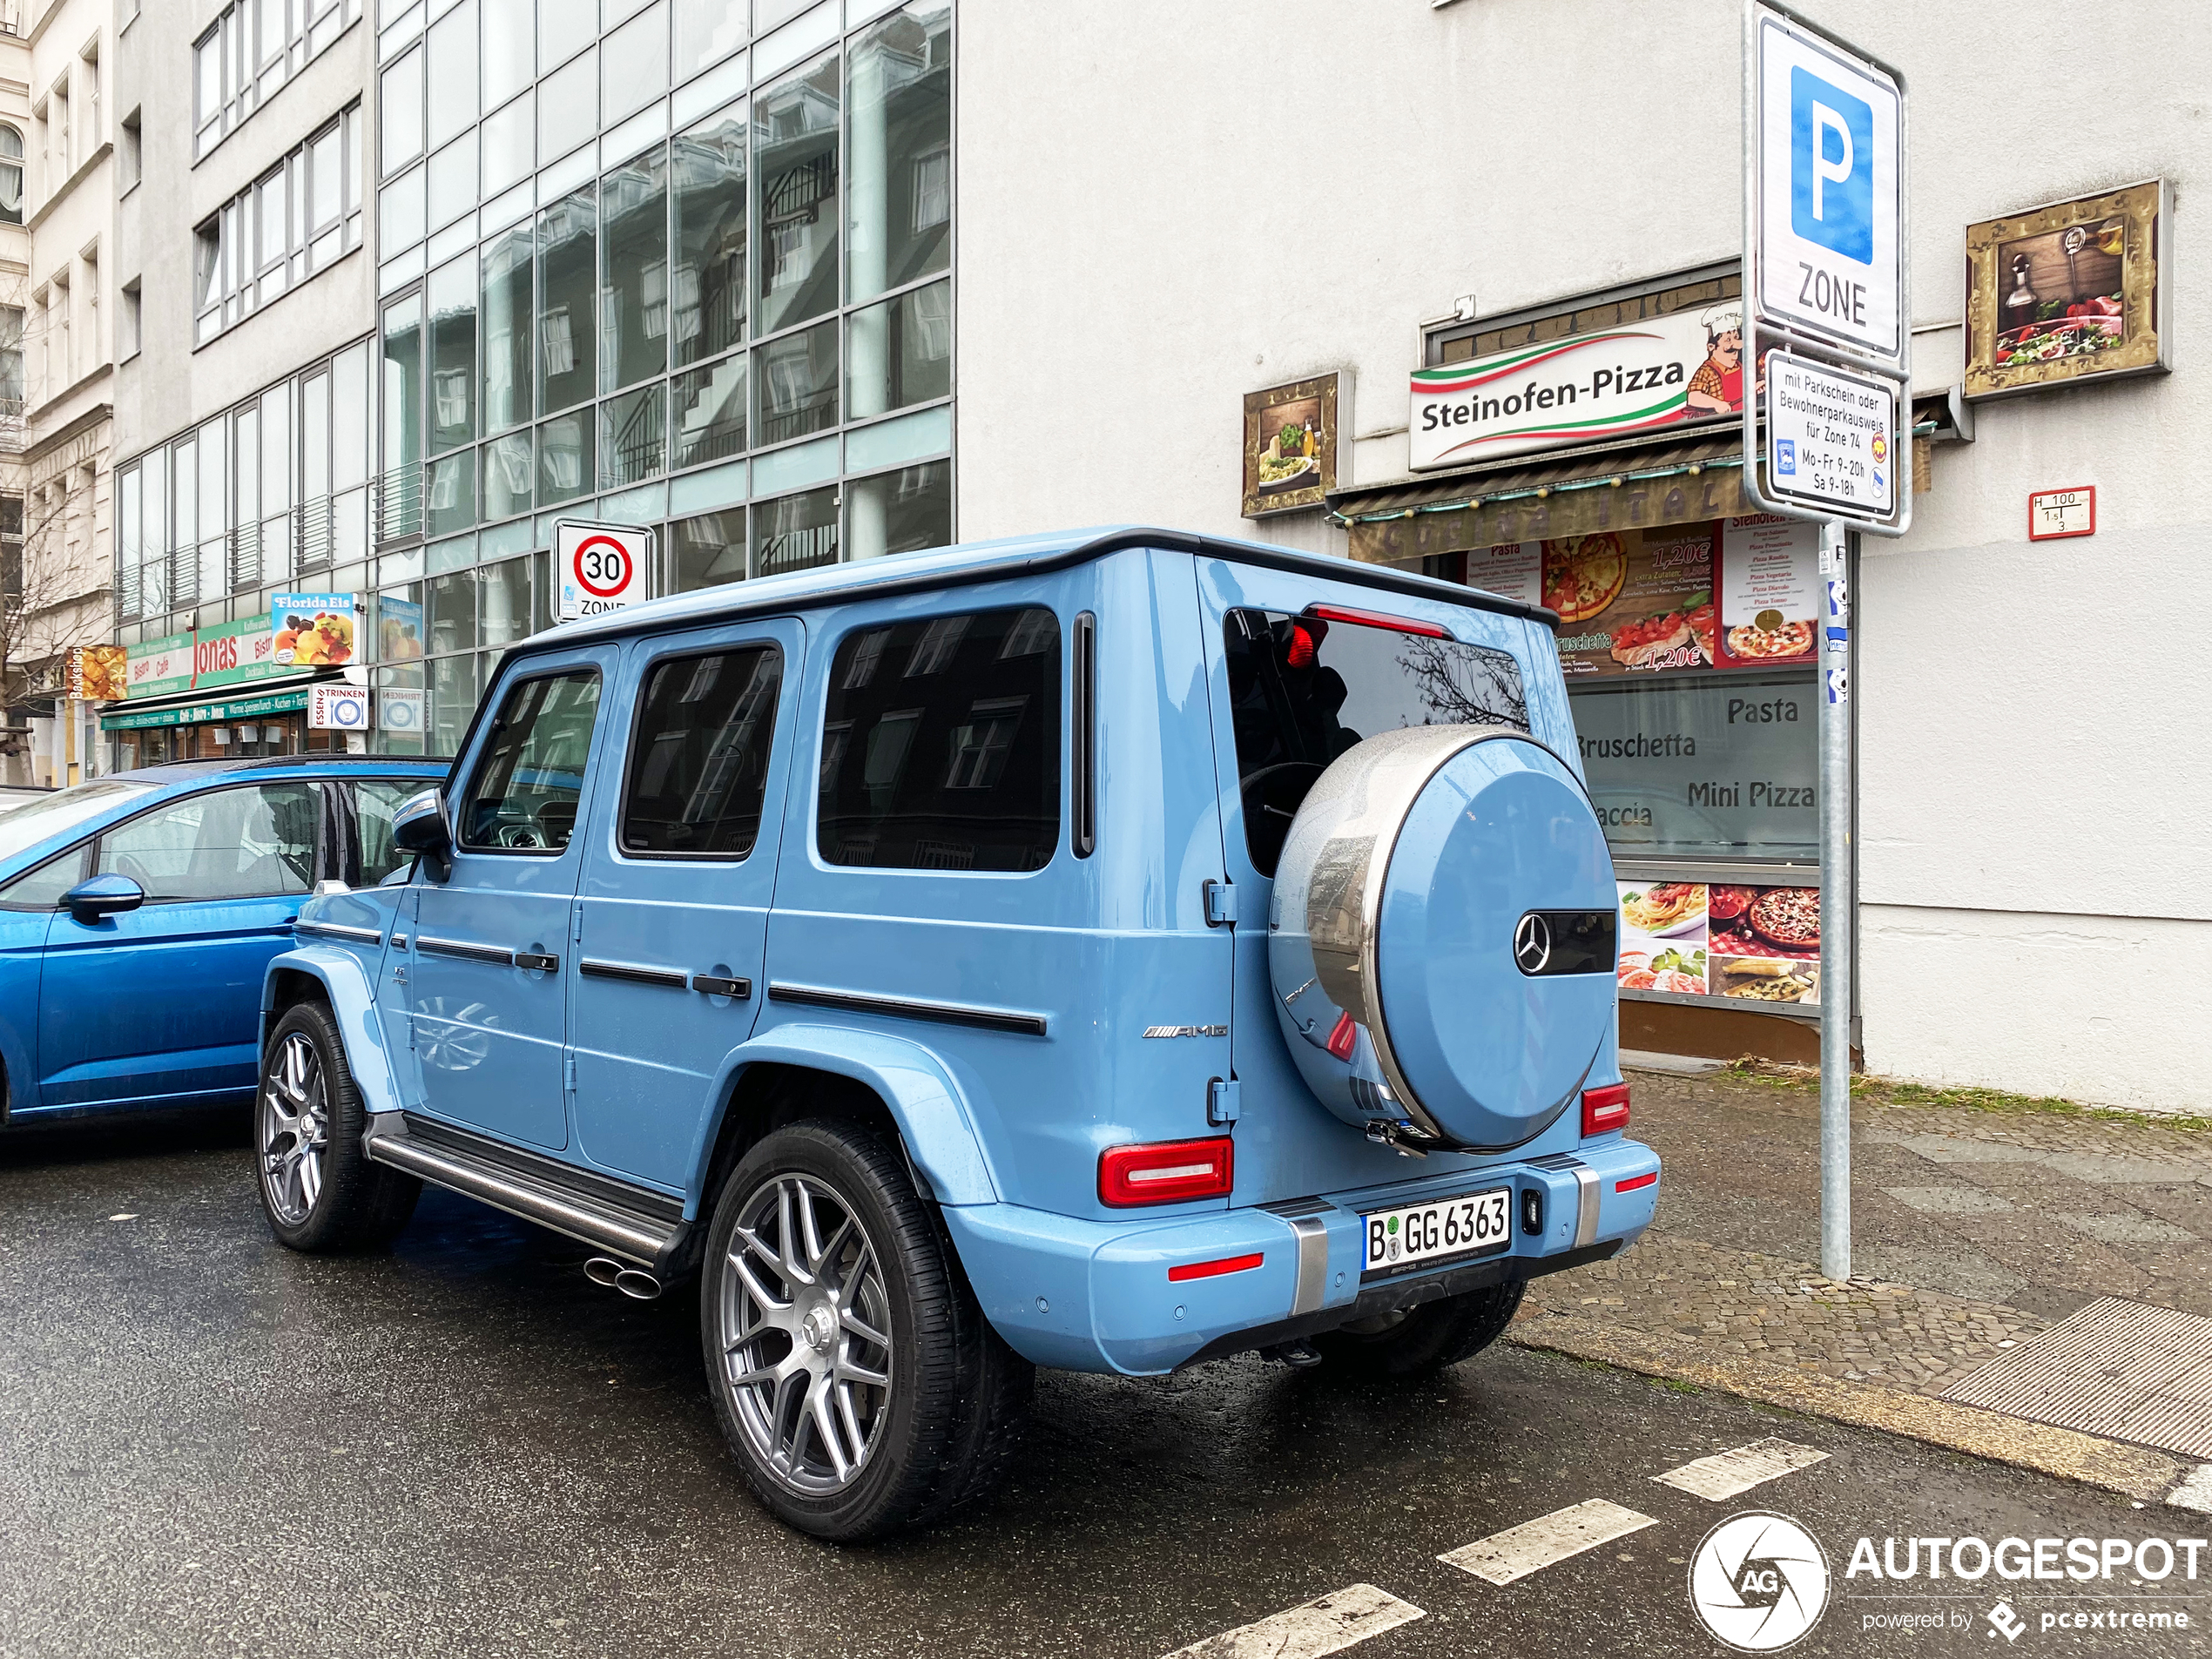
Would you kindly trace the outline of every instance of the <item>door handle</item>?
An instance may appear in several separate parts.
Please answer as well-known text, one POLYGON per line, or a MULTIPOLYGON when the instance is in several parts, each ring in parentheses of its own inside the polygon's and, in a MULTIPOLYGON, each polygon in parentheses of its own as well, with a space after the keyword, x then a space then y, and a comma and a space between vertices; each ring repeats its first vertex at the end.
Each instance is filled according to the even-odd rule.
POLYGON ((560 961, 558 954, 525 952, 516 952, 513 955, 514 965, 527 971, 551 973, 558 970, 560 961))

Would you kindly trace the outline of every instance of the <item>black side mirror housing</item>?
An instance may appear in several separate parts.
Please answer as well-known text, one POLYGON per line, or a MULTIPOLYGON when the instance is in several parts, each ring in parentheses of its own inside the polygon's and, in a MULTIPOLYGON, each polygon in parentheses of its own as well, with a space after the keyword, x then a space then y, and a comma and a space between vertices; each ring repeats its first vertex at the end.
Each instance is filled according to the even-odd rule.
POLYGON ((450 824, 441 792, 431 788, 408 798, 395 810, 391 825, 395 845, 427 860, 434 873, 442 880, 449 873, 453 840, 450 824))
POLYGON ((135 910, 142 906, 147 895, 138 880, 113 873, 92 876, 70 889, 63 897, 62 905, 79 924, 91 925, 114 914, 135 910))

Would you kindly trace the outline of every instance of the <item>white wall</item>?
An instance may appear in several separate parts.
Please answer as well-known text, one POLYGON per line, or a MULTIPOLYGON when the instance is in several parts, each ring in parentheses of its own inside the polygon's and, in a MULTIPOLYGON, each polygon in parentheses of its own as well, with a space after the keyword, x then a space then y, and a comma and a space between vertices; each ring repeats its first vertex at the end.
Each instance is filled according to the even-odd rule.
MULTIPOLYGON (((961 0, 959 84, 959 531, 969 539, 1095 522, 1150 521, 1343 551, 1344 537, 1313 515, 1250 525, 1238 516, 1241 395, 1333 366, 1356 373, 1348 482, 1406 475, 1406 374, 1416 364, 1418 325, 1471 292, 1487 314, 1731 257, 1738 249, 1739 9, 1733 0, 1227 0, 1201 7, 1136 0, 1106 9, 961 0)), ((2051 0, 1937 7, 1892 0, 1811 8, 1902 67, 1912 89, 1912 308, 1939 384, 1958 356, 1966 223, 2161 174, 2177 185, 2166 262, 2179 349, 2175 375, 1982 405, 1976 444, 1942 448, 1912 535, 1898 544, 1868 540, 1859 601, 1864 1038, 1873 1069, 2130 1103, 2212 1108, 2212 1078, 2187 1066, 2204 1027, 2211 962, 2212 711, 2194 637, 2212 608, 2211 385, 2188 353, 2212 324, 2212 288, 2189 229, 2192 185, 2212 155, 2200 83, 2212 56, 2212 9, 2137 2, 2100 8, 2094 63, 2006 81, 2012 42, 2074 37, 2080 10, 2051 0), (2096 537, 2028 545, 2026 492, 2094 482, 2101 487, 2096 537)))

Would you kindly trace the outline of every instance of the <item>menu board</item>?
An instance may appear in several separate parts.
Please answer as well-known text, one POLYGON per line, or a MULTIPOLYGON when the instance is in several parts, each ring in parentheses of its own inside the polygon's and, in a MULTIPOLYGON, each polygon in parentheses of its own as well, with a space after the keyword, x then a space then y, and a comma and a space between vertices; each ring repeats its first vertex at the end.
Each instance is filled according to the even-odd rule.
MULTIPOLYGON (((1541 600, 1561 616, 1557 641, 1563 671, 1570 679, 1811 663, 1819 600, 1816 525, 1761 514, 1686 529, 1611 530, 1534 544, 1541 549, 1541 600)), ((1469 553, 1467 581, 1501 591, 1499 572, 1526 563, 1527 543, 1469 553)))
POLYGON ((1812 1004, 1818 1002, 1820 924, 1817 887, 1624 881, 1617 883, 1620 942, 1617 976, 1620 989, 1770 1003, 1812 1004))

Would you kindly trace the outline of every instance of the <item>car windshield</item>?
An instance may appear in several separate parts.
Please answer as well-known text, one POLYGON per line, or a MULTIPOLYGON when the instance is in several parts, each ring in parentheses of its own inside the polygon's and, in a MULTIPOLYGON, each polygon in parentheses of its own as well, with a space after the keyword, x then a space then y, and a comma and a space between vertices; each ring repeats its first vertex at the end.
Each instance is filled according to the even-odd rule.
POLYGON ((82 784, 0 814, 0 861, 152 792, 154 786, 119 780, 100 780, 82 784))

